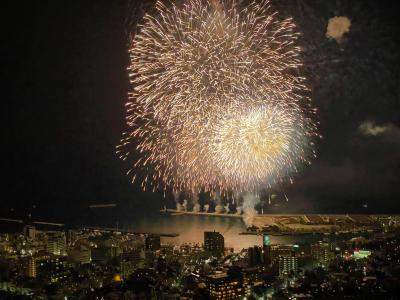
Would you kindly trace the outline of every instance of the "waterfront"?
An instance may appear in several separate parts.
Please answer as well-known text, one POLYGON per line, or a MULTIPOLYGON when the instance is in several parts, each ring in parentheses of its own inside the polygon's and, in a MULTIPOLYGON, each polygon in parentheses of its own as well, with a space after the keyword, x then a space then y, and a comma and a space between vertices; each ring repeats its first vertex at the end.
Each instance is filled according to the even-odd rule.
MULTIPOLYGON (((150 233, 166 235, 177 235, 172 237, 162 236, 161 243, 179 246, 185 243, 193 243, 202 245, 204 238, 204 231, 216 231, 221 233, 224 237, 226 247, 233 248, 235 252, 241 251, 242 249, 262 244, 262 239, 261 235, 249 234, 242 234, 247 229, 245 224, 241 218, 234 218, 221 216, 205 215, 173 215, 161 212, 154 212, 150 214, 146 214, 128 213, 120 214, 115 210, 106 209, 95 213, 88 214, 81 218, 76 219, 74 223, 66 223, 66 228, 84 227, 93 226, 103 228, 117 228, 123 231, 150 233)), ((327 237, 326 235, 314 233, 316 234, 300 234, 271 235, 271 244, 303 244, 316 242, 327 237)), ((18 223, 2 222, 0 224, 3 232, 21 232, 23 225, 18 223)), ((340 240, 344 240, 361 234, 356 233, 350 233, 334 238, 340 240)))
MULTIPOLYGON (((226 247, 230 247, 237 251, 256 245, 262 245, 262 237, 259 235, 247 235, 239 234, 246 231, 246 226, 241 218, 234 218, 211 216, 204 216, 182 215, 177 216, 161 213, 150 219, 145 216, 137 216, 131 219, 126 220, 121 224, 121 228, 125 228, 131 230, 159 233, 175 233, 180 234, 176 237, 163 237, 161 242, 170 244, 179 245, 186 243, 195 243, 202 244, 204 237, 204 231, 219 231, 224 237, 226 247)), ((308 234, 304 235, 271 235, 271 243, 276 244, 311 243, 322 239, 324 235, 318 234, 308 234)))
MULTIPOLYGON (((298 232, 271 233, 267 238, 255 226, 247 228, 242 219, 219 215, 190 215, 155 212, 151 214, 142 214, 137 210, 123 214, 114 209, 88 211, 74 222, 57 223, 43 216, 28 220, 0 218, 0 224, 14 226, 14 234, 3 231, 4 226, 0 226, 0 256, 7 275, 0 284, 0 296, 9 294, 26 295, 25 299, 40 299, 31 297, 36 296, 46 299, 57 299, 61 296, 76 299, 137 299, 133 295, 146 295, 146 299, 158 299, 182 295, 187 298, 216 299, 213 294, 217 285, 224 291, 228 286, 241 299, 250 295, 265 299, 275 299, 272 295, 286 295, 285 299, 292 299, 301 294, 317 299, 332 295, 335 299, 350 295, 366 295, 372 292, 380 296, 397 295, 398 280, 384 274, 392 274, 398 270, 399 230, 399 216, 329 215, 330 222, 340 219, 348 221, 341 226, 350 226, 353 230, 318 233, 298 232), (360 224, 357 228, 355 221, 374 224, 374 230, 367 230, 360 224)), ((272 220, 278 224, 289 219, 284 215, 259 215, 254 218, 263 224, 272 220)), ((296 222, 310 220, 315 224, 296 223, 300 226, 314 226, 319 219, 310 215, 291 215, 290 220, 296 222)))

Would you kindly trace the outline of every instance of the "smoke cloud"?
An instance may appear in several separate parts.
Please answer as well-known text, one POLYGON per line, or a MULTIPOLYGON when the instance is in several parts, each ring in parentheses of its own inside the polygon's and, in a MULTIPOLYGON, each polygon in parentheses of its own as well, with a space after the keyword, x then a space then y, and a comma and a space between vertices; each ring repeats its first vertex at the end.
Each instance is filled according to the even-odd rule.
POLYGON ((215 212, 218 213, 223 213, 224 211, 224 207, 222 206, 223 205, 217 204, 215 208, 215 212))
POLYGON ((386 124, 378 125, 371 121, 366 121, 362 123, 361 123, 359 127, 359 130, 363 135, 368 136, 376 136, 381 135, 386 133, 399 131, 400 133, 400 129, 394 125, 389 123, 390 124, 386 124))
POLYGON ((186 200, 183 200, 183 202, 182 207, 184 211, 187 211, 188 204, 188 200, 184 199, 186 200))
POLYGON ((254 218, 257 214, 257 212, 254 208, 256 204, 260 201, 259 196, 251 193, 245 193, 243 196, 243 221, 245 222, 246 226, 252 226, 254 218))
POLYGON ((200 204, 198 202, 199 198, 197 193, 193 193, 192 195, 193 211, 194 212, 200 212, 201 208, 200 204))
POLYGON ((193 208, 193 212, 200 212, 201 206, 200 208, 200 204, 196 203, 197 204, 194 204, 193 208))
POLYGON ((180 193, 182 192, 179 191, 175 191, 174 190, 173 195, 176 205, 176 209, 177 211, 181 211, 182 209, 181 204, 179 202, 180 193))
POLYGON ((341 16, 339 17, 334 17, 330 19, 329 20, 327 28, 326 36, 331 39, 335 39, 337 43, 341 43, 344 35, 345 33, 349 32, 351 25, 351 21, 345 16, 341 16))
POLYGON ((224 207, 225 213, 229 214, 228 213, 230 212, 229 203, 225 206, 224 207))

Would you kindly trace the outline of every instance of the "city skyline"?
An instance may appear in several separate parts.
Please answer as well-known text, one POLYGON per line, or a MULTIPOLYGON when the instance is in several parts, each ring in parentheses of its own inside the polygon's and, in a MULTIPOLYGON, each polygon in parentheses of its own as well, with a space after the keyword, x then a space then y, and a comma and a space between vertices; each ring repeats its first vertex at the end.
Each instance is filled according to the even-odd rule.
MULTIPOLYGON (((204 231, 204 236, 196 242, 172 243, 159 235, 131 233, 112 229, 88 228, 52 229, 30 225, 24 226, 22 232, 0 233, 0 296, 22 299, 66 299, 109 299, 135 299, 141 297, 156 299, 184 297, 192 299, 318 299, 322 297, 334 299, 348 297, 363 299, 367 296, 372 299, 385 297, 396 300, 398 289, 398 278, 392 276, 398 269, 395 262, 399 259, 398 234, 400 218, 393 216, 378 216, 374 218, 353 218, 352 234, 335 232, 322 235, 317 233, 299 236, 294 241, 293 236, 283 243, 274 241, 274 235, 264 231, 254 243, 240 249, 234 249, 226 245, 224 235, 216 231, 204 231)), ((308 222, 326 222, 308 217, 308 222)))

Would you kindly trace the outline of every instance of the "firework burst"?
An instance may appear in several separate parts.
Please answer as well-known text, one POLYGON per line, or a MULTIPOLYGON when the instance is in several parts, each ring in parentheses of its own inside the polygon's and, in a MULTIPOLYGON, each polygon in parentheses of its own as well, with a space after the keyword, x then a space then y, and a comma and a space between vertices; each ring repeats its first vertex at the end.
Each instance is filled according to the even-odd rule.
POLYGON ((146 174, 142 179, 143 188, 149 185, 155 189, 171 187, 175 189, 196 191, 200 189, 228 191, 252 191, 264 185, 271 186, 290 177, 300 162, 309 162, 309 157, 313 155, 312 140, 316 132, 304 77, 298 76, 301 66, 300 49, 296 44, 298 34, 291 19, 280 20, 270 7, 268 1, 252 2, 243 8, 233 0, 222 1, 188 0, 179 5, 158 0, 154 14, 144 16, 144 24, 132 42, 130 53, 130 76, 133 87, 127 107, 127 123, 130 130, 124 134, 116 151, 122 159, 134 158, 129 174, 146 174))
POLYGON ((245 108, 240 110, 236 108, 230 114, 229 112, 218 121, 211 136, 211 141, 209 145, 211 156, 213 163, 229 181, 231 186, 236 190, 243 191, 256 190, 264 185, 271 187, 297 170, 297 161, 304 161, 308 150, 307 127, 299 111, 271 105, 254 108, 245 108))

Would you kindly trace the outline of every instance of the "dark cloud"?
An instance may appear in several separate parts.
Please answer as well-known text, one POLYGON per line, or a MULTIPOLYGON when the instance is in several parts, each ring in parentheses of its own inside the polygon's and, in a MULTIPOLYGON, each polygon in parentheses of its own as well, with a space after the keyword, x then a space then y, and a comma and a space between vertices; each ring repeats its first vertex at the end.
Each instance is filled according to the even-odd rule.
POLYGON ((371 136, 375 137, 382 138, 387 141, 396 143, 400 143, 400 127, 397 126, 393 124, 386 124, 378 125, 374 123, 376 122, 370 121, 365 121, 360 124, 359 129, 360 133, 365 136, 371 136))

